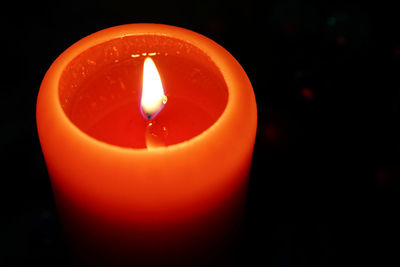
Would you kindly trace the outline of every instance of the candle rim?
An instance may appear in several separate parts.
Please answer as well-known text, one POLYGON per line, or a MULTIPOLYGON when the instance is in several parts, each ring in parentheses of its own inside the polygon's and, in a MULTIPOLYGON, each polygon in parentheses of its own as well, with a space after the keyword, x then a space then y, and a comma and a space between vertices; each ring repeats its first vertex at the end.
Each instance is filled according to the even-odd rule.
MULTIPOLYGON (((101 30, 79 40, 62 53, 51 66, 46 75, 51 72, 55 74, 51 78, 52 80, 43 79, 42 86, 49 83, 52 89, 49 96, 56 99, 56 103, 55 107, 58 114, 54 114, 59 119, 63 119, 75 134, 96 146, 101 146, 108 149, 122 151, 129 153, 147 153, 148 148, 137 148, 118 146, 95 138, 83 131, 73 123, 63 109, 59 97, 59 82, 63 72, 71 61, 85 51, 93 47, 114 39, 122 38, 130 36, 150 35, 155 35, 164 36, 186 42, 196 47, 209 57, 210 59, 220 71, 228 89, 226 106, 215 122, 209 127, 195 136, 189 139, 178 143, 163 147, 158 147, 151 150, 151 153, 163 153, 166 151, 172 151, 198 142, 223 126, 224 118, 229 117, 229 113, 233 112, 233 106, 238 97, 237 90, 233 90, 236 85, 235 78, 228 74, 237 71, 238 67, 247 79, 247 75, 233 56, 221 46, 212 40, 200 34, 187 29, 169 25, 150 23, 135 23, 116 26, 101 30), (234 67, 230 66, 232 61, 234 61, 234 67), (178 36, 173 33, 179 33, 178 36)), ((253 91, 251 90, 254 100, 255 104, 255 99, 253 91)), ((252 87, 248 80, 250 88, 252 87)))

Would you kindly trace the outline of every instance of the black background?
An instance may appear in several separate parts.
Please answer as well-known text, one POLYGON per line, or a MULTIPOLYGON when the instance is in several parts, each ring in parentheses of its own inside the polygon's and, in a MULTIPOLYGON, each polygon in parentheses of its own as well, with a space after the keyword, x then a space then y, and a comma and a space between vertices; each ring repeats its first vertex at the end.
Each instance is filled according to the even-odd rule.
POLYGON ((396 218, 399 210, 400 176, 399 160, 400 116, 400 23, 397 6, 380 1, 310 1, 291 0, 279 1, 157 1, 74 1, 24 2, 1 4, 1 87, 0 120, 1 170, 0 187, 1 205, 0 262, 7 266, 36 264, 54 266, 71 266, 70 259, 60 227, 46 169, 36 131, 35 114, 36 97, 42 79, 55 58, 76 41, 94 32, 112 26, 129 23, 146 22, 162 23, 188 28, 209 37, 227 49, 242 65, 252 82, 258 106, 258 130, 251 175, 246 216, 237 262, 237 266, 363 266, 368 263, 377 266, 395 266, 399 264, 399 222, 396 218))

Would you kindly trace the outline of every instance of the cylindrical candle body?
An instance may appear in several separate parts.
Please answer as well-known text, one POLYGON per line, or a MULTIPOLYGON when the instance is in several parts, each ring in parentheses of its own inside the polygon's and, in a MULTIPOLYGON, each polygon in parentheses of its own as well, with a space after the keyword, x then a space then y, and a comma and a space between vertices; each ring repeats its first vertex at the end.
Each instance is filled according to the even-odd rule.
MULTIPOLYGON (((66 227, 74 235, 79 236, 81 243, 93 249, 93 254, 102 251, 103 260, 109 256, 113 262, 118 257, 126 264, 125 255, 133 255, 132 260, 149 263, 171 262, 184 264, 206 258, 202 253, 220 242, 228 240, 227 234, 233 226, 244 200, 255 137, 257 120, 255 99, 250 82, 240 65, 225 49, 202 35, 176 27, 153 24, 132 24, 106 29, 82 39, 67 50, 53 63, 42 82, 37 103, 37 120, 39 136, 57 204, 66 227), (83 104, 69 105, 70 101, 78 104, 83 95, 78 93, 80 87, 93 83, 93 79, 105 79, 99 74, 113 64, 120 64, 124 53, 135 55, 161 52, 192 55, 199 52, 197 64, 211 70, 207 77, 214 77, 212 81, 220 84, 214 89, 199 95, 200 102, 194 101, 194 105, 204 109, 216 107, 204 124, 194 130, 179 136, 180 130, 165 146, 152 149, 141 148, 140 142, 118 143, 120 139, 114 136, 110 139, 101 134, 108 128, 103 126, 93 131, 85 127, 90 119, 82 119, 83 110, 74 113, 73 109, 79 109, 83 104), (78 72, 79 65, 74 65, 86 52, 98 46, 100 53, 95 60, 85 58, 87 64, 82 66, 82 71, 78 72), (128 43, 136 38, 136 53, 128 43), (114 40, 116 44, 109 50, 107 45, 100 46, 114 40), (140 37, 147 36, 141 44, 140 37)), ((134 123, 132 127, 141 127, 139 123, 134 123)), ((168 76, 167 68, 161 75, 168 76)), ((175 80, 169 87, 180 82, 175 80)), ((125 105, 115 104, 119 109, 125 105)))

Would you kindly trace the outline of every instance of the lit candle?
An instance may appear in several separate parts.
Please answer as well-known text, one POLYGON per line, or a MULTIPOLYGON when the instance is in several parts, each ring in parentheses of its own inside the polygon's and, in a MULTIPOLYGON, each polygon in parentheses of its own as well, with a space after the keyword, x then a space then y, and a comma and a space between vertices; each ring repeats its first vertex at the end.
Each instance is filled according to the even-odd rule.
POLYGON ((79 236, 81 243, 86 244, 94 250, 102 249, 106 252, 133 254, 135 260, 155 261, 182 260, 186 254, 193 256, 207 246, 212 248, 214 240, 222 240, 226 230, 234 225, 235 217, 240 210, 246 190, 255 137, 257 120, 255 98, 249 79, 237 61, 223 48, 208 38, 188 30, 170 26, 153 24, 133 24, 110 28, 91 35, 77 42, 56 59, 43 79, 37 102, 37 123, 40 140, 58 208, 67 229, 79 236))

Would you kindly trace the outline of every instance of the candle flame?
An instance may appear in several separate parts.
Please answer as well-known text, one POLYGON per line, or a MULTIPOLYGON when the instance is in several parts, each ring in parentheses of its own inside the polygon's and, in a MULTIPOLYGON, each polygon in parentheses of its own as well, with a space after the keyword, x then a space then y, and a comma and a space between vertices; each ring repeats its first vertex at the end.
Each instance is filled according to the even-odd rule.
POLYGON ((141 107, 142 112, 145 117, 149 120, 151 119, 160 112, 167 101, 167 97, 165 95, 160 76, 153 60, 149 57, 147 57, 144 62, 143 71, 143 82, 142 86, 141 107))

